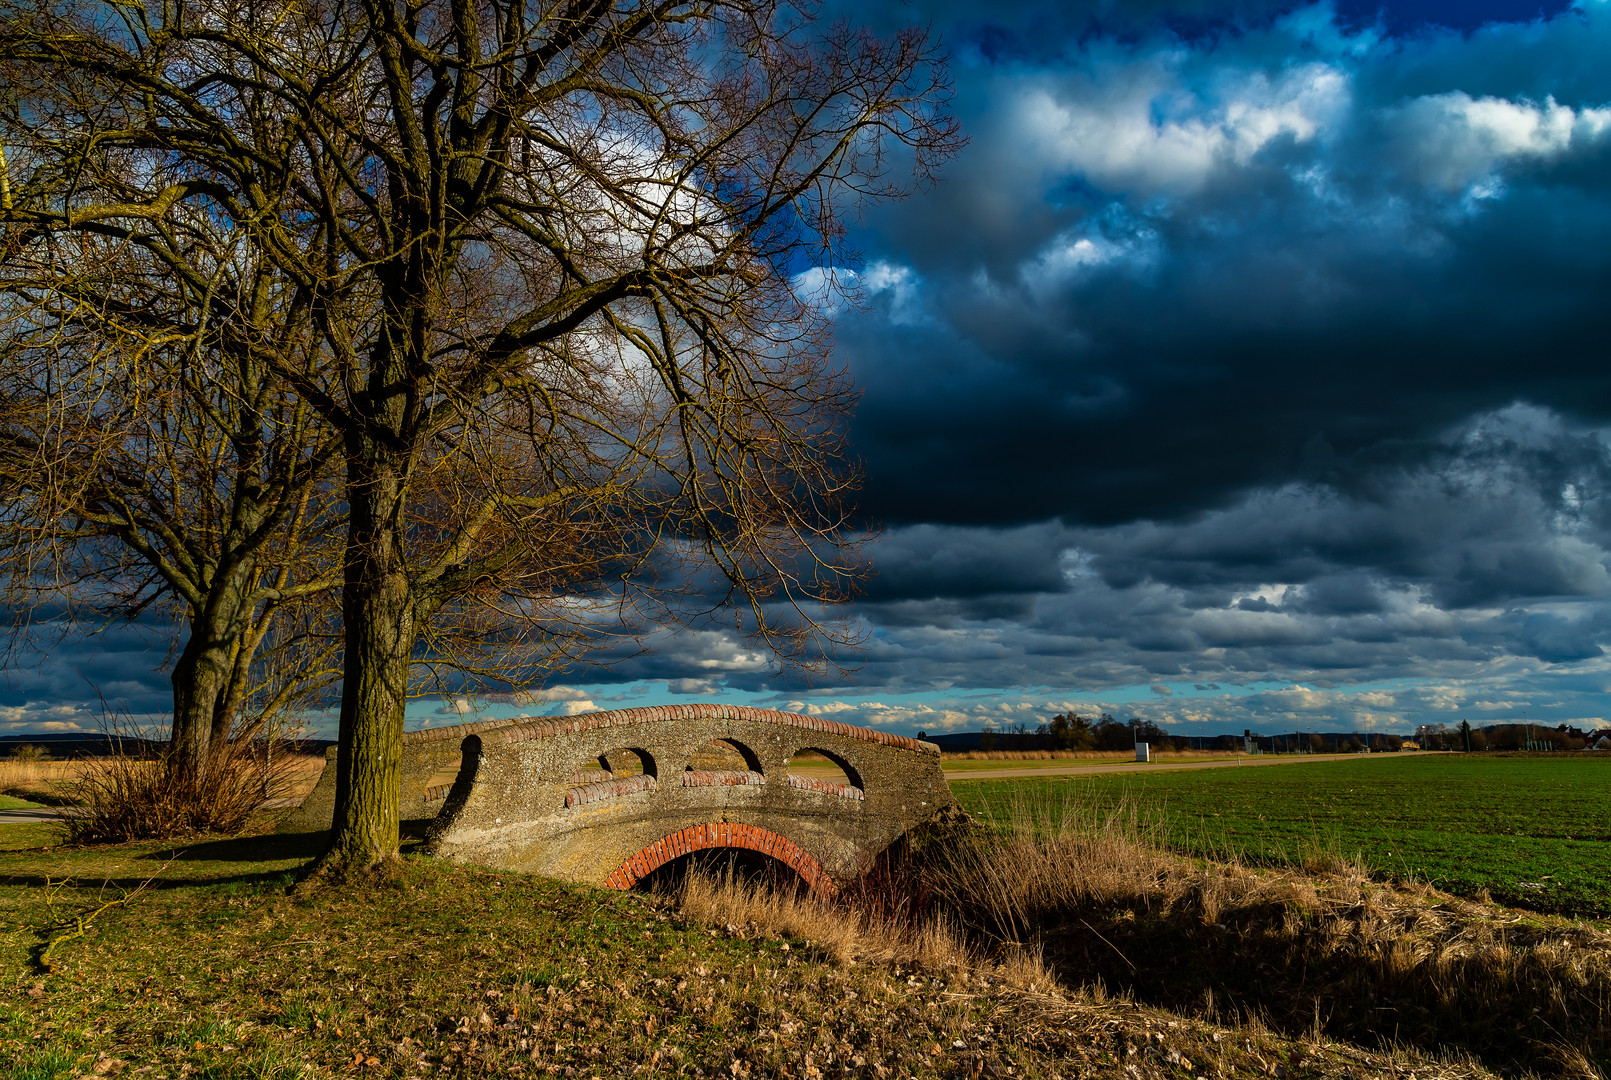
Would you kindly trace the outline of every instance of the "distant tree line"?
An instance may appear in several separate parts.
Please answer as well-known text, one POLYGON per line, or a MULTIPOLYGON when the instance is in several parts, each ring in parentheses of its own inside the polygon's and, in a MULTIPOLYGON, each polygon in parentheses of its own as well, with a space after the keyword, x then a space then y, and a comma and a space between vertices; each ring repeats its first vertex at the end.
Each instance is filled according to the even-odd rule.
POLYGON ((1554 727, 1524 723, 1497 724, 1474 728, 1464 721, 1458 727, 1445 724, 1423 725, 1416 730, 1416 740, 1423 749, 1465 750, 1469 734, 1469 748, 1474 751, 1543 749, 1554 750, 1580 750, 1592 745, 1602 737, 1611 736, 1611 731, 1587 730, 1562 723, 1554 727))
POLYGON ((1069 713, 1058 715, 1032 730, 1021 722, 999 729, 987 726, 980 738, 980 750, 1127 750, 1142 741, 1160 749, 1170 749, 1174 746, 1165 729, 1149 721, 1133 718, 1122 722, 1105 713, 1094 719, 1069 713))
MULTIPOLYGON (((1106 713, 1092 719, 1071 712, 1057 715, 1033 729, 1021 722, 1001 727, 986 725, 978 744, 980 750, 1017 751, 1034 750, 1123 751, 1143 742, 1160 751, 1187 749, 1230 751, 1249 749, 1263 753, 1306 753, 1397 752, 1409 738, 1403 735, 1379 732, 1312 732, 1203 736, 1172 736, 1159 724, 1133 717, 1123 722, 1106 713)), ((1412 739, 1423 750, 1465 750, 1468 742, 1471 750, 1580 750, 1592 745, 1611 731, 1586 730, 1561 724, 1553 728, 1536 724, 1499 724, 1475 728, 1464 722, 1460 725, 1421 725, 1412 739)))

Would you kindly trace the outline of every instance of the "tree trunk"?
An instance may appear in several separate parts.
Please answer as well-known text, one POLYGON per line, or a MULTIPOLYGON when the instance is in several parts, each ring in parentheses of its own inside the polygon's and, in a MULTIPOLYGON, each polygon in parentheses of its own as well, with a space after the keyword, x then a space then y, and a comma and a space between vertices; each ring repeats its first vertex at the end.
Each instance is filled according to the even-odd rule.
POLYGON ((193 782, 201 777, 229 738, 235 702, 229 691, 234 674, 237 647, 245 629, 241 618, 254 567, 246 562, 220 568, 210 586, 205 608, 192 619, 189 636, 171 677, 174 701, 171 743, 181 774, 193 782))
POLYGON ((368 443, 349 455, 348 482, 350 512, 343 599, 345 647, 333 833, 321 869, 339 874, 357 873, 395 856, 400 846, 397 789, 410 661, 416 630, 411 591, 401 546, 402 465, 368 443))
POLYGON ((227 646, 219 643, 199 625, 194 625, 172 673, 173 703, 173 721, 171 731, 171 747, 181 777, 194 784, 205 772, 212 752, 215 717, 229 679, 230 659, 227 646))

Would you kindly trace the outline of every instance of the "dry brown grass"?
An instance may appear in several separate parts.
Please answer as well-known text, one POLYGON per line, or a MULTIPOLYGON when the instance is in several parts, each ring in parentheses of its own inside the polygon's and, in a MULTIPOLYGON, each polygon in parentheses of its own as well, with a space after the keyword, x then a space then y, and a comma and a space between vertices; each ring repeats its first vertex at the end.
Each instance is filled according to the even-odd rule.
POLYGON ((1408 1047, 1419 1055, 1473 1055, 1501 1071, 1598 1080, 1611 1057, 1611 933, 1592 925, 1464 900, 1427 888, 1375 882, 1358 863, 1318 854, 1307 868, 1279 870, 1184 858, 1161 848, 1159 826, 1131 808, 1101 815, 1073 803, 1020 807, 1006 831, 955 836, 886 871, 877 885, 849 889, 832 905, 727 879, 690 877, 679 900, 685 915, 710 924, 803 938, 840 964, 884 961, 928 971, 973 972, 1041 993, 1055 986, 1070 1000, 1101 1002, 1113 995, 1246 1032, 1251 1024, 1318 1045, 1343 1041, 1381 1054, 1408 1047))
MULTIPOLYGON (((1000 1039, 1000 1045, 1047 1053, 1056 1066, 1033 1075, 1112 1077, 1141 1080, 1197 1076, 1231 1079, 1277 1076, 1355 1080, 1371 1077, 1424 1080, 1493 1080, 1496 1074, 1463 1052, 1431 1051, 1405 1044, 1372 1049, 1337 1041, 1316 1026, 1295 1035, 1270 1028, 1256 1014, 1222 1023, 1186 1010, 1164 1011, 1128 993, 1111 994, 1099 979, 1081 986, 1059 979, 1038 946, 996 943, 992 950, 971 942, 937 910, 917 922, 888 922, 862 908, 854 893, 847 902, 823 903, 803 891, 776 892, 728 875, 691 873, 670 898, 684 918, 732 938, 771 942, 792 938, 800 960, 829 960, 848 982, 831 999, 856 998, 843 991, 853 984, 858 991, 904 978, 906 991, 933 995, 927 1009, 958 1010, 993 1001, 989 1024, 956 1032, 983 1046, 1000 1039)), ((1014 1075, 977 1064, 956 1075, 1014 1075)), ((1591 1077, 1595 1073, 1566 1071, 1546 1074, 1591 1077)))
POLYGON ((81 768, 81 761, 25 761, 8 758, 0 758, 0 787, 21 784, 51 783, 76 778, 81 768))
MULTIPOLYGON (((317 754, 298 754, 287 758, 284 764, 284 787, 283 798, 299 802, 311 793, 318 781, 327 763, 323 753, 317 754)), ((457 775, 456 769, 452 775, 457 775)))
POLYGON ((82 762, 77 760, 67 761, 25 761, 12 758, 0 758, 0 793, 36 802, 57 803, 69 801, 71 785, 82 775, 82 762))
POLYGON ((1071 799, 1060 806, 1020 807, 1006 832, 948 846, 927 878, 939 908, 953 914, 968 940, 1015 942, 1042 949, 1048 963, 1070 980, 1097 980, 1154 1003, 1214 1015, 1257 1015, 1290 1034, 1318 1025, 1329 1035, 1367 1043, 1396 1037, 1427 1049, 1452 1047, 1473 1051, 1496 1063, 1537 1069, 1544 1075, 1597 1077, 1577 1063, 1611 1059, 1611 934, 1588 924, 1467 901, 1425 887, 1380 884, 1357 863, 1318 853, 1304 869, 1254 869, 1232 861, 1191 860, 1161 848, 1161 827, 1129 810, 1100 816, 1071 799))
POLYGON ((775 888, 726 873, 693 872, 687 875, 669 898, 685 919, 721 928, 730 935, 775 940, 786 937, 804 944, 803 958, 825 960, 841 968, 864 966, 923 976, 949 988, 951 997, 981 993, 993 985, 1026 994, 1040 1021, 1071 1030, 1091 1026, 1090 1006, 1105 1003, 1085 992, 1069 998, 1037 946, 1001 945, 988 952, 968 942, 942 911, 915 920, 892 919, 853 896, 835 902, 822 900, 804 890, 775 888))

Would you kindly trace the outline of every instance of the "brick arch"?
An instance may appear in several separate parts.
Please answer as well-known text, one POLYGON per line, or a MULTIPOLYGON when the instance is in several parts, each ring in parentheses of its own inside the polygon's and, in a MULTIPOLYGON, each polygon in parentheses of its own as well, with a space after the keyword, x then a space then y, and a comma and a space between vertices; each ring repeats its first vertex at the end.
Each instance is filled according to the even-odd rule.
POLYGON ((813 893, 825 897, 833 894, 835 887, 831 879, 814 857, 786 837, 764 828, 731 822, 686 827, 649 845, 626 861, 604 880, 605 887, 623 890, 632 888, 638 880, 676 858, 700 850, 730 848, 752 850, 781 861, 798 873, 813 893))

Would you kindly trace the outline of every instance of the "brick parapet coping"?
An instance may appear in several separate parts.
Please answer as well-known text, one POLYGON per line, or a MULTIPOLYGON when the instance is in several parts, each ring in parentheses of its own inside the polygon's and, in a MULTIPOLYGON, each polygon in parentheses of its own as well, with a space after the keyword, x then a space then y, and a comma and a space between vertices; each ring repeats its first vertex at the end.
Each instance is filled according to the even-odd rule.
POLYGON ((817 717, 745 706, 700 703, 680 705, 643 707, 604 711, 571 717, 530 720, 492 720, 410 732, 404 735, 405 743, 421 743, 449 739, 462 739, 465 735, 491 733, 495 741, 509 743, 649 723, 721 719, 789 726, 855 740, 867 741, 899 749, 938 754, 938 746, 909 738, 817 717))
POLYGON ((645 773, 632 776, 604 781, 569 788, 565 796, 565 807, 572 807, 610 798, 618 797, 654 789, 657 785, 656 778, 645 773))
POLYGON ((813 791, 818 793, 856 800, 863 800, 865 796, 862 788, 820 778, 791 773, 788 778, 789 785, 797 789, 813 791))
POLYGON ((800 875, 812 892, 825 897, 833 894, 835 886, 820 864, 808 853, 785 837, 763 828, 732 821, 687 827, 648 846, 630 858, 604 880, 604 886, 620 890, 630 889, 644 876, 676 858, 700 850, 719 848, 740 848, 759 852, 782 861, 800 875))
POLYGON ((766 776, 756 771, 714 770, 693 770, 689 769, 682 774, 682 783, 684 787, 714 787, 759 786, 766 784, 766 776))

